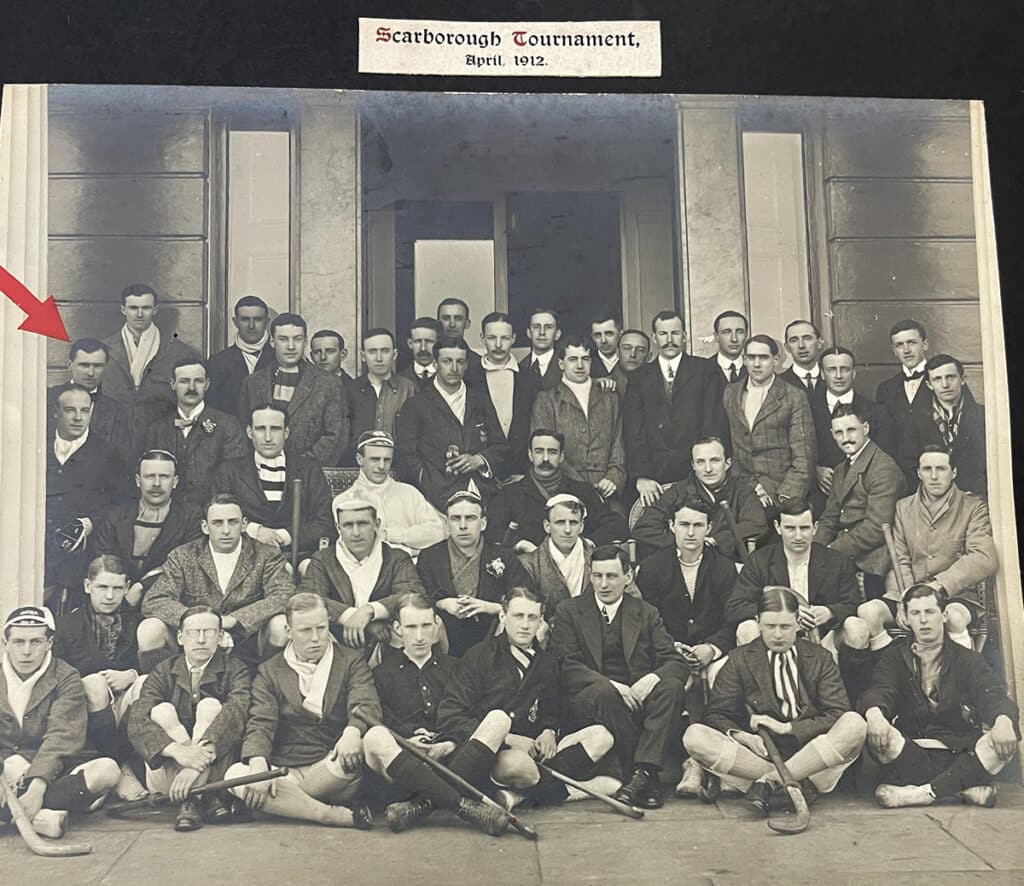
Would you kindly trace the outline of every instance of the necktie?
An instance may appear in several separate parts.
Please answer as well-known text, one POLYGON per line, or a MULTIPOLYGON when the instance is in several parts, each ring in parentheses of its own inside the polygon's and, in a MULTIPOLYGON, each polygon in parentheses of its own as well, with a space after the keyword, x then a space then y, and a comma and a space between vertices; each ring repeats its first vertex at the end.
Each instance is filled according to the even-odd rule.
POLYGON ((735 363, 730 363, 730 375, 729 379, 730 383, 736 383, 739 379, 739 375, 735 363))
POLYGON ((198 692, 199 687, 202 676, 202 668, 190 668, 191 690, 194 695, 198 692))
POLYGON ((609 616, 607 608, 603 604, 601 607, 601 611, 604 622, 609 625, 611 624, 611 620, 609 616))
POLYGON ((423 369, 420 375, 421 380, 422 379, 427 379, 429 376, 428 371, 427 369, 423 369))
POLYGON ((532 370, 534 374, 538 379, 542 379, 542 374, 540 368, 539 359, 535 358, 532 364, 532 370))
POLYGON ((814 383, 812 375, 809 371, 805 376, 805 382, 806 388, 810 391, 814 392, 814 383))
POLYGON ((926 372, 922 369, 905 375, 905 381, 910 381, 924 378, 926 372))
POLYGON ((665 384, 666 394, 668 398, 672 397, 674 382, 674 377, 675 373, 670 363, 666 367, 666 380, 665 384))

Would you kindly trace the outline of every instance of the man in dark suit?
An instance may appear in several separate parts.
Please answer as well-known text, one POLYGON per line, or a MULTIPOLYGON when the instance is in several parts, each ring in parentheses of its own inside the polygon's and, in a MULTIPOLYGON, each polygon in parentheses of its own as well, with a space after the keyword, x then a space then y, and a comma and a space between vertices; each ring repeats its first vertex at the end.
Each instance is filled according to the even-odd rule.
POLYGON ((805 790, 825 794, 835 789, 844 771, 858 758, 865 739, 865 721, 851 709, 836 663, 825 649, 797 637, 800 601, 789 588, 771 586, 764 588, 757 601, 759 638, 734 650, 719 673, 712 690, 709 706, 701 721, 688 727, 683 744, 691 757, 733 789, 746 790, 746 799, 760 816, 767 816, 770 797, 782 784, 757 731, 760 727, 770 732, 794 779, 805 782, 805 790))
POLYGON ((332 329, 322 329, 315 332, 309 339, 309 362, 328 374, 340 378, 344 384, 347 392, 354 381, 353 377, 343 368, 342 364, 349 354, 343 335, 332 329))
POLYGON ((742 357, 744 344, 749 332, 749 325, 745 316, 737 311, 728 310, 721 313, 715 318, 713 327, 717 350, 715 354, 705 358, 710 365, 711 369, 718 373, 717 378, 722 384, 724 390, 725 385, 745 380, 746 372, 742 357))
POLYGON ((933 396, 929 409, 915 409, 909 425, 900 459, 911 493, 918 487, 917 469, 919 456, 927 445, 941 446, 951 453, 951 464, 957 471, 957 485, 961 489, 984 498, 988 496, 984 407, 976 401, 965 381, 963 364, 954 356, 939 354, 927 360, 925 383, 933 396))
POLYGON ((310 459, 285 452, 290 429, 287 414, 282 408, 272 407, 254 408, 246 432, 255 447, 255 453, 222 463, 213 474, 210 492, 230 494, 239 501, 246 520, 245 533, 254 540, 275 546, 287 554, 297 544, 300 559, 305 559, 321 546, 323 538, 329 541, 336 537, 330 510, 330 491, 320 465, 310 459), (300 523, 298 540, 292 538, 292 514, 296 479, 301 480, 300 523))
MULTIPOLYGON (((468 305, 460 299, 448 297, 442 300, 438 305, 436 318, 439 325, 439 332, 438 341, 442 338, 446 339, 466 341, 471 319, 468 305)), ((467 370, 471 369, 475 371, 479 368, 481 356, 472 350, 467 351, 467 370)))
POLYGON ((706 435, 724 437, 727 428, 718 387, 711 382, 707 361, 684 354, 686 339, 682 318, 675 311, 662 311, 654 316, 652 327, 658 347, 658 358, 636 370, 629 378, 629 395, 625 401, 623 429, 628 475, 634 481, 639 498, 646 507, 660 496, 666 484, 683 479, 686 475, 693 443, 706 435))
POLYGON ((128 405, 132 456, 142 450, 147 428, 163 414, 174 407, 173 395, 167 383, 171 377, 173 364, 185 357, 198 358, 198 353, 174 335, 161 333, 154 321, 159 309, 157 292, 148 284, 131 284, 121 292, 121 312, 126 321, 120 332, 105 340, 109 353, 109 360, 103 376, 106 394, 128 405))
POLYGON ((924 381, 928 346, 927 334, 923 325, 912 318, 895 323, 889 332, 893 352, 900 364, 900 372, 879 383, 875 399, 886 411, 891 423, 895 450, 889 454, 898 459, 905 448, 912 417, 917 411, 930 412, 932 403, 932 395, 924 381))
POLYGON ((814 323, 804 320, 795 320, 786 325, 784 336, 784 345, 792 360, 792 365, 779 375, 783 380, 801 389, 809 396, 823 384, 819 359, 824 343, 820 330, 814 323))
POLYGON ((531 352, 519 362, 520 371, 531 373, 541 390, 549 390, 558 385, 562 377, 562 373, 558 364, 555 346, 562 333, 559 323, 559 317, 552 308, 535 308, 528 318, 527 336, 531 343, 531 352))
POLYGON ((756 617, 758 599, 764 586, 775 585, 791 588, 807 603, 801 607, 799 622, 803 630, 828 630, 842 626, 846 618, 855 615, 860 598, 854 563, 850 557, 812 541, 815 527, 809 505, 802 499, 789 499, 781 505, 775 528, 782 542, 755 551, 741 572, 726 608, 726 616, 732 625, 738 625, 738 639, 741 643, 748 626, 741 624, 756 617))
POLYGON ((243 382, 239 405, 239 415, 249 417, 254 409, 272 405, 286 412, 289 428, 288 453, 309 458, 323 466, 333 466, 337 464, 347 446, 349 434, 349 408, 344 383, 304 360, 307 330, 305 321, 296 314, 280 314, 271 323, 270 334, 275 356, 275 364, 256 371, 243 382))
POLYGON ((436 363, 433 353, 433 347, 441 337, 441 325, 432 317, 420 317, 415 320, 411 326, 407 340, 409 354, 402 369, 399 374, 423 385, 432 381, 436 373, 436 363))
POLYGON ((493 407, 509 450, 509 457, 505 469, 507 475, 521 473, 526 467, 523 454, 526 450, 534 401, 541 387, 533 373, 523 372, 511 353, 516 338, 509 315, 494 311, 485 316, 481 324, 481 336, 486 352, 478 368, 467 368, 465 379, 466 384, 487 396, 493 407))
POLYGON ((205 509, 171 496, 178 482, 176 459, 172 453, 162 450, 148 450, 140 457, 135 473, 135 483, 139 491, 139 500, 113 506, 102 515, 92 540, 91 548, 95 555, 112 555, 123 561, 129 581, 126 599, 129 606, 137 609, 145 592, 156 579, 170 550, 201 537, 200 525, 205 509))
POLYGON ((274 353, 269 341, 269 309, 265 302, 255 295, 245 295, 236 302, 232 322, 236 329, 234 344, 210 356, 207 362, 210 384, 207 394, 207 405, 234 416, 240 421, 246 420, 238 412, 242 384, 255 370, 274 365, 274 353))
POLYGON ((435 507, 442 511, 449 496, 458 489, 473 488, 486 499, 497 489, 497 479, 503 473, 509 450, 493 407, 485 393, 464 383, 469 349, 465 342, 445 339, 435 344, 434 353, 439 368, 434 380, 405 403, 396 421, 396 467, 402 479, 418 487, 435 507))
POLYGON ((622 323, 616 315, 606 311, 592 316, 590 327, 590 337, 595 355, 590 376, 595 379, 610 378, 617 380, 623 376, 624 372, 620 365, 619 343, 622 333, 622 323))
POLYGON ((488 520, 482 500, 471 492, 455 492, 447 502, 445 516, 450 537, 420 552, 416 567, 421 582, 431 595, 447 633, 449 654, 460 658, 470 647, 495 633, 504 593, 511 587, 531 584, 529 576, 511 551, 483 538, 488 520))
POLYGON ((208 499, 213 471, 224 461, 247 455, 248 449, 244 442, 238 421, 234 416, 208 406, 206 401, 209 379, 206 363, 197 358, 185 358, 174 363, 170 382, 178 408, 151 424, 146 435, 146 450, 163 450, 173 453, 177 459, 178 479, 174 494, 187 503, 202 507, 208 499))
POLYGON ((611 544, 594 550, 591 567, 592 589, 563 603, 556 611, 550 646, 562 663, 562 688, 569 701, 569 710, 578 723, 597 723, 611 731, 624 773, 631 772, 630 780, 615 795, 615 799, 643 808, 657 808, 663 805, 660 772, 667 747, 677 738, 688 668, 654 607, 624 591, 633 574, 626 553, 611 544))

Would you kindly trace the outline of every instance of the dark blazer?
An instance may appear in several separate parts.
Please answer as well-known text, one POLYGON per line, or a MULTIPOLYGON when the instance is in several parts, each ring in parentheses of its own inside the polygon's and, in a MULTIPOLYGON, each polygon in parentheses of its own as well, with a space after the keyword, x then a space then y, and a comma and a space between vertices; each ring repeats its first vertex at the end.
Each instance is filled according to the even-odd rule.
MULTIPOLYGON (((798 375, 794 364, 782 372, 777 375, 789 384, 800 389, 809 399, 812 393, 808 390, 803 378, 798 375)), ((825 381, 823 376, 820 372, 815 383, 813 393, 817 393, 825 387, 825 381)))
MULTIPOLYGON (((127 464, 134 460, 130 409, 125 403, 103 393, 101 388, 92 394, 93 408, 89 422, 90 436, 94 435, 119 453, 127 464)), ((47 438, 52 440, 55 433, 55 421, 51 415, 57 404, 57 387, 51 387, 47 393, 47 438)))
MULTIPOLYGON (((485 540, 481 553, 476 597, 484 601, 499 602, 510 587, 532 585, 532 581, 514 553, 485 540)), ((447 538, 421 551, 417 560, 416 569, 423 586, 434 601, 456 596, 447 538)), ((438 609, 437 613, 447 629, 450 656, 460 657, 473 645, 493 634, 496 626, 496 617, 478 616, 468 619, 460 619, 438 609)))
POLYGON ((645 601, 657 609, 668 632, 674 640, 689 645, 709 642, 726 654, 735 644, 735 630, 725 617, 725 608, 736 581, 737 575, 735 563, 712 547, 705 548, 697 574, 696 587, 691 591, 687 589, 677 556, 675 545, 660 550, 640 563, 636 583, 645 601))
POLYGON ((206 406, 187 437, 174 424, 179 417, 176 409, 150 425, 145 439, 145 449, 163 449, 175 454, 178 460, 179 481, 174 496, 203 508, 209 500, 213 470, 225 460, 244 457, 250 451, 245 442, 237 419, 231 414, 206 406))
POLYGON ((109 349, 109 358, 103 378, 103 387, 106 394, 126 404, 129 413, 131 432, 131 452, 138 452, 144 444, 146 431, 153 422, 175 406, 175 396, 169 384, 175 362, 186 357, 199 359, 198 352, 171 334, 161 330, 161 342, 156 354, 145 369, 141 384, 136 388, 130 372, 130 362, 119 330, 104 341, 109 349))
POLYGON ((160 532, 140 566, 136 566, 132 556, 134 543, 134 526, 139 510, 139 501, 122 504, 112 508, 103 515, 92 537, 92 555, 112 554, 120 558, 126 567, 130 584, 140 581, 143 576, 162 566, 171 550, 202 537, 201 524, 204 514, 199 508, 172 498, 168 512, 160 532))
MULTIPOLYGON (((356 447, 360 436, 365 432, 371 430, 382 430, 390 434, 394 432, 393 424, 378 427, 377 420, 378 397, 366 373, 347 383, 347 391, 349 410, 349 443, 339 464, 351 465, 356 464, 356 447)), ((387 383, 391 388, 393 417, 397 415, 405 401, 415 395, 419 388, 415 381, 394 374, 387 383)))
MULTIPOLYGON (((242 384, 250 375, 248 366, 242 353, 235 344, 210 356, 207 361, 210 385, 206 395, 207 405, 235 416, 243 428, 248 424, 248 417, 243 417, 238 411, 242 384)), ((273 348, 268 341, 260 353, 254 371, 274 365, 275 359, 273 348)))
MULTIPOLYGON (((730 729, 750 732, 750 712, 767 715, 782 722, 786 721, 774 691, 767 646, 759 637, 750 643, 735 648, 717 676, 702 723, 725 734, 730 729)), ((798 705, 801 713, 791 722, 793 734, 779 737, 778 744, 782 745, 786 753, 827 732, 851 707, 837 666, 830 653, 820 646, 797 638, 798 705)))
POLYGON ((358 651, 345 648, 336 643, 333 647, 333 660, 324 695, 323 717, 319 720, 303 707, 297 673, 289 666, 282 651, 259 666, 252 688, 252 702, 241 753, 242 761, 259 756, 278 766, 304 766, 320 761, 331 751, 346 727, 351 725, 364 735, 374 723, 380 722, 382 714, 373 678, 364 656, 358 651))
POLYGON ((81 676, 85 676, 107 669, 120 670, 139 669, 136 630, 141 619, 137 611, 124 605, 120 611, 122 630, 113 655, 109 660, 100 651, 94 635, 92 607, 87 601, 83 606, 74 609, 57 619, 54 646, 54 654, 77 670, 81 676))
POLYGON ((706 360, 683 354, 674 383, 671 403, 666 399, 660 363, 657 358, 632 373, 629 378, 628 394, 624 402, 623 431, 628 474, 632 481, 642 477, 665 483, 683 479, 690 470, 692 443, 705 436, 724 436, 728 431, 717 384, 710 379, 706 360))
POLYGON ((211 698, 221 702, 222 708, 204 734, 204 740, 213 744, 218 759, 231 755, 241 742, 250 703, 250 675, 245 663, 218 648, 202 673, 197 693, 193 694, 186 657, 183 652, 159 663, 146 678, 137 701, 130 706, 127 719, 127 731, 131 743, 152 768, 158 768, 162 751, 170 741, 166 732, 150 718, 155 705, 167 702, 174 706, 178 719, 190 734, 195 727, 195 708, 202 699, 211 698))
MULTIPOLYGON (((986 455, 986 439, 984 407, 975 400, 969 388, 964 384, 962 411, 958 434, 951 451, 951 463, 957 470, 956 484, 963 491, 970 492, 987 499, 988 493, 986 455)), ((945 445, 933 417, 932 405, 929 401, 927 407, 915 409, 909 424, 900 458, 901 465, 907 478, 908 492, 916 491, 918 484, 917 469, 919 457, 925 446, 931 444, 941 446, 945 445)))
POLYGON ((728 385, 723 395, 724 409, 729 422, 734 464, 761 484, 771 496, 805 497, 810 490, 816 467, 816 437, 807 396, 799 396, 793 385, 781 383, 776 378, 750 428, 741 405, 745 384, 728 385))
POLYGON ((559 723, 559 664, 551 653, 535 645, 533 658, 524 678, 520 679, 507 636, 502 635, 484 640, 468 651, 457 664, 438 710, 438 727, 442 737, 460 742, 467 740, 491 710, 507 711, 513 720, 512 730, 514 734, 535 738, 547 728, 557 731, 559 723))
MULTIPOLYGON (((505 440, 508 446, 508 454, 503 473, 507 475, 525 471, 527 467, 526 453, 530 431, 530 421, 535 399, 542 389, 532 372, 523 372, 521 369, 513 374, 513 406, 512 419, 505 440)), ((483 394, 493 405, 486 379, 487 373, 480 364, 467 370, 465 377, 466 384, 483 394)))
POLYGON ((673 484, 651 505, 643 509, 632 530, 632 536, 637 542, 642 556, 646 556, 661 548, 675 546, 674 537, 668 526, 677 507, 688 497, 695 497, 713 506, 709 536, 713 538, 719 551, 738 561, 735 538, 725 518, 724 511, 719 503, 724 500, 731 506, 740 536, 744 539, 760 539, 768 530, 765 511, 755 490, 755 482, 745 474, 731 467, 721 486, 713 496, 692 474, 685 479, 673 484))
POLYGON ((870 574, 885 575, 892 566, 885 542, 882 524, 892 524, 897 501, 903 496, 905 485, 903 475, 895 461, 870 439, 852 466, 847 458, 835 468, 832 490, 815 532, 815 540, 840 553, 853 558, 859 568, 870 574))
POLYGON ((25 783, 37 777, 51 783, 64 773, 73 759, 85 746, 87 726, 87 703, 80 676, 74 668, 54 655, 48 667, 33 687, 20 727, 9 702, 6 679, 0 679, 0 755, 4 758, 17 753, 31 763, 24 776, 25 783))
POLYGON ((931 413, 933 394, 923 379, 921 380, 912 402, 907 401, 904 384, 905 376, 902 371, 878 384, 875 400, 885 410, 892 429, 894 451, 889 453, 895 458, 899 459, 907 444, 907 438, 912 418, 918 412, 931 413))
MULTIPOLYGON (((284 450, 290 455, 298 455, 312 460, 325 467, 338 465, 349 439, 349 410, 345 383, 339 377, 331 375, 310 364, 300 363, 300 377, 287 408, 289 434, 284 450)), ((272 405, 274 377, 277 367, 276 362, 254 372, 242 382, 238 411, 242 423, 249 424, 252 409, 272 405)))
POLYGON ((192 605, 209 605, 223 614, 230 614, 237 619, 245 638, 257 631, 273 616, 284 612, 285 604, 295 591, 293 579, 287 570, 285 561, 275 547, 257 542, 244 535, 240 541, 242 550, 225 592, 221 591, 208 539, 204 536, 171 551, 164 564, 164 570, 143 598, 141 609, 144 617, 157 617, 173 630, 177 629, 181 615, 192 605))
MULTIPOLYGON (((562 687, 568 696, 578 693, 595 683, 607 683, 607 678, 603 675, 601 617, 593 591, 589 589, 582 594, 563 603, 557 609, 549 647, 562 663, 562 687)), ((663 679, 672 677, 684 685, 690 673, 681 655, 675 650, 672 636, 668 633, 657 608, 637 597, 625 593, 617 616, 622 626, 623 649, 632 682, 649 673, 656 673, 663 679)))
POLYGON ((435 651, 421 669, 402 652, 385 656, 372 672, 383 714, 382 721, 389 729, 410 739, 419 728, 436 733, 438 708, 458 661, 449 655, 435 651))
MULTIPOLYGON (((343 613, 356 604, 350 579, 338 562, 333 544, 312 555, 298 591, 315 593, 324 598, 332 622, 337 620, 343 613)), ((369 602, 381 602, 393 616, 398 600, 406 593, 424 591, 411 558, 405 551, 393 548, 382 541, 382 565, 376 582, 369 598, 369 602)))
MULTIPOLYGON (((546 538, 542 522, 546 519, 545 497, 528 473, 522 479, 502 487, 500 494, 489 505, 486 536, 489 540, 512 546, 524 538, 539 546, 546 538), (509 533, 509 522, 518 522, 518 528, 509 533)), ((630 537, 629 528, 621 514, 611 509, 590 484, 564 477, 558 491, 574 495, 582 501, 587 511, 583 536, 597 544, 604 544, 614 541, 622 541, 630 537)))
MULTIPOLYGON (((812 541, 808 570, 808 585, 809 605, 825 605, 832 611, 833 619, 821 627, 825 630, 841 625, 846 618, 855 614, 861 600, 853 561, 850 557, 812 541)), ((748 563, 740 573, 733 592, 726 606, 726 617, 732 625, 756 617, 757 601, 764 587, 770 585, 791 587, 784 547, 780 542, 751 553, 748 563)))
POLYGON ((298 542, 299 551, 306 555, 318 549, 322 537, 333 541, 338 535, 331 511, 331 493, 321 468, 315 461, 289 453, 286 457, 286 485, 281 502, 269 502, 260 484, 258 472, 253 455, 225 461, 212 473, 210 494, 229 493, 238 498, 244 515, 248 520, 273 529, 283 528, 291 532, 291 517, 295 478, 302 481, 301 521, 298 542))
POLYGON ((609 373, 595 349, 593 356, 591 374, 592 379, 611 378, 615 383, 615 392, 619 399, 620 406, 624 404, 629 375, 623 368, 621 362, 617 362, 615 366, 609 373))
MULTIPOLYGON (((546 370, 541 379, 541 383, 540 390, 550 390, 556 387, 560 383, 562 376, 562 370, 560 366, 556 347, 556 351, 549 362, 546 370)), ((532 350, 519 362, 520 371, 526 373, 533 378, 537 378, 531 367, 534 357, 532 350)))
POLYGON ((1013 723, 1019 740, 1020 736, 1018 708, 1006 694, 1001 677, 994 673, 981 655, 954 642, 946 634, 943 644, 937 694, 939 707, 933 713, 921 687, 918 664, 908 641, 891 644, 880 656, 874 667, 871 686, 862 694, 858 706, 862 715, 875 706, 909 739, 921 738, 938 739, 955 751, 972 749, 982 733, 981 724, 991 725, 999 715, 1005 714, 1013 723))
POLYGON ((477 388, 466 386, 465 422, 460 423, 433 383, 421 388, 417 394, 405 403, 397 418, 395 428, 395 463, 401 479, 418 487, 435 507, 443 511, 447 498, 456 490, 464 488, 470 476, 455 477, 445 473, 446 453, 449 447, 457 446, 461 454, 480 454, 486 459, 494 479, 487 479, 478 472, 471 476, 486 496, 496 489, 495 479, 502 476, 509 456, 509 447, 488 396, 477 388))
MULTIPOLYGON (((817 449, 816 466, 835 468, 847 458, 835 441, 831 431, 831 416, 829 412, 826 394, 827 386, 822 383, 810 398, 810 405, 816 433, 817 449)), ((894 458, 898 458, 898 446, 891 420, 885 407, 856 393, 853 399, 853 406, 864 411, 870 424, 870 438, 887 454, 894 458)))
MULTIPOLYGON (((416 374, 416 364, 409 364, 397 374, 416 382, 419 387, 425 387, 433 383, 433 377, 426 379, 422 378, 416 374)), ((467 368, 467 373, 470 371, 467 368)))

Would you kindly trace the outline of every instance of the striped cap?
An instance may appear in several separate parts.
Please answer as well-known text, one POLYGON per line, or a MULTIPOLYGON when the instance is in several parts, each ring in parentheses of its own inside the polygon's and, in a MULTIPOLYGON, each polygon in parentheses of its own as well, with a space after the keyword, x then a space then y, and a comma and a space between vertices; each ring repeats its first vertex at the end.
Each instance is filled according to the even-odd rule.
POLYGON ((386 432, 381 430, 369 430, 360 435, 357 442, 357 452, 362 452, 363 448, 368 445, 377 445, 395 448, 395 442, 392 436, 386 432))
POLYGON ((53 631, 55 630, 54 618, 50 610, 44 606, 23 606, 15 609, 7 616, 4 625, 4 631, 14 627, 45 627, 53 631))

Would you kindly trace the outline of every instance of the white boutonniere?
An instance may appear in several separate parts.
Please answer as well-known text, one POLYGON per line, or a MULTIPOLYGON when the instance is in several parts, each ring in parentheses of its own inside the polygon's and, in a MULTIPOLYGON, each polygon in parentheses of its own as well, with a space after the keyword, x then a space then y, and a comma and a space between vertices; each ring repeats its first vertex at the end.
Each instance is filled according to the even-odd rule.
POLYGON ((505 570, 505 565, 502 559, 498 557, 486 564, 486 569, 487 573, 497 578, 503 574, 505 570))
POLYGON ((217 426, 215 422, 212 419, 208 418, 203 420, 201 424, 205 432, 209 434, 213 433, 217 426))

